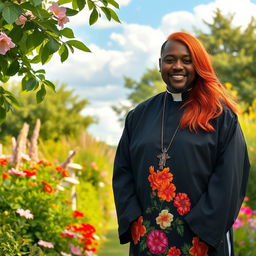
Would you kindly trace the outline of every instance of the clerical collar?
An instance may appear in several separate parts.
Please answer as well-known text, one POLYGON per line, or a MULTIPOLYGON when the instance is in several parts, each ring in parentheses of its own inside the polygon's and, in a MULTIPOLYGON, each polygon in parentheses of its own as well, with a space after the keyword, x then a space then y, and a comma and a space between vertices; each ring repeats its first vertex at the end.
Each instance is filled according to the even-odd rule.
POLYGON ((167 93, 171 95, 174 102, 175 101, 182 101, 182 93, 172 93, 167 89, 166 88, 167 93))

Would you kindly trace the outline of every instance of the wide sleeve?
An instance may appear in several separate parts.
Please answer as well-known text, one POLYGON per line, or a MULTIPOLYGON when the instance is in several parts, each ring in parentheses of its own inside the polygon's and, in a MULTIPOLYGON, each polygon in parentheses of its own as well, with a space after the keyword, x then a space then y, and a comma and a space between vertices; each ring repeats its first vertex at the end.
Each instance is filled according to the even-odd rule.
POLYGON ((113 178, 112 182, 117 215, 119 228, 118 228, 120 243, 123 244, 131 241, 131 237, 130 226, 132 222, 138 218, 141 214, 141 208, 135 192, 135 185, 134 178, 132 173, 130 155, 129 151, 130 137, 130 131, 132 130, 131 123, 131 113, 130 111, 126 118, 124 130, 118 145, 114 163, 114 167, 113 178))
POLYGON ((197 203, 193 207, 185 218, 192 231, 208 244, 216 248, 222 243, 228 230, 230 230, 238 214, 245 195, 250 166, 245 141, 239 124, 237 120, 237 116, 233 115, 232 121, 224 121, 220 133, 220 147, 218 157, 208 184, 207 189, 202 195, 197 203))

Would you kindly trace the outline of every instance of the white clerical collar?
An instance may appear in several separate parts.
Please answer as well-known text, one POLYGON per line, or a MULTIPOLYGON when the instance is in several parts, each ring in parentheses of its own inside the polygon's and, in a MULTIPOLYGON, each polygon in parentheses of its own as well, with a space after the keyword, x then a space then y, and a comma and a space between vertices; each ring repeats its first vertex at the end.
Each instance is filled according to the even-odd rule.
POLYGON ((182 93, 172 93, 167 89, 166 88, 167 93, 171 94, 173 99, 173 101, 178 102, 178 101, 182 101, 182 93))

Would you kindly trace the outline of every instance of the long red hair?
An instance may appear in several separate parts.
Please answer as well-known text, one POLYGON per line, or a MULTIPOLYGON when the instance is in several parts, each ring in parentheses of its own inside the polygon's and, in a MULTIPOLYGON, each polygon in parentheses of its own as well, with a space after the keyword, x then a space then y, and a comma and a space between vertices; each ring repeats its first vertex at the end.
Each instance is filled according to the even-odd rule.
POLYGON ((211 132, 215 130, 210 121, 222 114, 223 108, 223 103, 230 108, 233 112, 237 112, 234 101, 217 77, 215 73, 208 54, 201 42, 198 39, 187 33, 181 32, 177 32, 168 36, 167 40, 176 40, 185 44, 189 49, 194 67, 198 76, 195 84, 187 100, 183 106, 185 110, 181 119, 181 128, 187 127, 192 131, 196 131, 200 128, 206 131, 211 132))

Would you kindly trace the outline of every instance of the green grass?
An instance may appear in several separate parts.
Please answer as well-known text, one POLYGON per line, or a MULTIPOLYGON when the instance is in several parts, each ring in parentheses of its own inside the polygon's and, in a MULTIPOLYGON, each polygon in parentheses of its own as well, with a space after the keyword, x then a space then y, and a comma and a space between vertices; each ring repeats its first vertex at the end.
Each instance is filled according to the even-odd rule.
POLYGON ((130 244, 120 245, 117 233, 117 229, 110 229, 108 232, 105 243, 102 246, 100 252, 99 250, 98 256, 128 256, 129 254, 129 245, 130 244))

